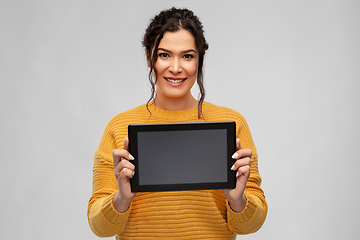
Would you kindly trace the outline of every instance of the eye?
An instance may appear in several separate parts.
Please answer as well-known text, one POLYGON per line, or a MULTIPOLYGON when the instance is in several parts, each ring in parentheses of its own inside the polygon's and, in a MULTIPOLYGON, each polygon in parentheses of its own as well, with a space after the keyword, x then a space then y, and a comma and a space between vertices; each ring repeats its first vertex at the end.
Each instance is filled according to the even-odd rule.
POLYGON ((194 58, 194 56, 190 54, 186 54, 182 57, 186 59, 190 59, 194 58))
POLYGON ((159 53, 159 55, 157 56, 164 58, 168 58, 169 56, 169 54, 165 53, 159 53))

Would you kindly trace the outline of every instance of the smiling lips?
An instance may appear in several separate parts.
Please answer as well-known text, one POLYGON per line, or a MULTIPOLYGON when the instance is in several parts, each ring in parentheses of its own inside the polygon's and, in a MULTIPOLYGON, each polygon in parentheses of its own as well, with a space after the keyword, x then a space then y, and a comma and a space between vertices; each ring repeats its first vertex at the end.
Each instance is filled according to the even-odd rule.
POLYGON ((175 83, 176 84, 184 82, 187 78, 170 77, 164 77, 165 80, 171 83, 175 83))

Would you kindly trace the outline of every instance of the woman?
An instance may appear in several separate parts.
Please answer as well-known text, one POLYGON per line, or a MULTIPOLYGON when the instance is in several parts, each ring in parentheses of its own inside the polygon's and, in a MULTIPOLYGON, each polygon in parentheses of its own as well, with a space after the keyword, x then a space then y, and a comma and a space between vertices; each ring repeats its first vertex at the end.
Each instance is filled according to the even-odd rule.
POLYGON ((115 116, 108 124, 95 154, 93 182, 93 193, 89 202, 88 211, 89 224, 96 235, 106 237, 117 235, 117 239, 145 239, 149 238, 166 239, 235 239, 237 234, 246 234, 256 232, 262 225, 267 215, 267 206, 263 192, 260 187, 261 179, 258 171, 256 150, 247 124, 244 118, 234 110, 214 105, 204 101, 203 74, 202 70, 205 51, 208 47, 203 32, 203 26, 197 17, 190 10, 173 8, 162 12, 153 18, 145 33, 143 41, 150 71, 149 78, 152 85, 152 95, 148 103, 115 116), (186 122, 207 121, 224 121, 231 120, 236 122, 237 150, 233 156, 235 162, 231 169, 237 173, 236 189, 195 191, 131 193, 130 182, 136 168, 130 161, 134 159, 128 151, 127 126, 133 123, 186 122), (200 97, 197 101, 190 92, 196 80, 200 89, 200 97))

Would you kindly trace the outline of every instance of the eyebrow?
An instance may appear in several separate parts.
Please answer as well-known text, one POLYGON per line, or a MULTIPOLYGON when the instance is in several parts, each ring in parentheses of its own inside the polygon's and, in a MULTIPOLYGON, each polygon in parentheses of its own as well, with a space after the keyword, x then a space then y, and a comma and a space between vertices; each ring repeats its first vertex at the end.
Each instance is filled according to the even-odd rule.
MULTIPOLYGON (((185 53, 194 52, 196 55, 197 52, 196 51, 192 49, 188 49, 188 50, 183 51, 180 53, 185 53)), ((171 51, 163 48, 158 48, 158 52, 160 50, 171 53, 171 51)))

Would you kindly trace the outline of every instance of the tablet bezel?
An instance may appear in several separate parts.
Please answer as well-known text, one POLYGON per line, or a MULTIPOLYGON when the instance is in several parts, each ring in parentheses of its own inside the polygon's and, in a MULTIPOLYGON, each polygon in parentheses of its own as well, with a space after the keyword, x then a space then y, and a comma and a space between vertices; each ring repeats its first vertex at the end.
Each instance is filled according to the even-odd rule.
POLYGON ((220 121, 216 122, 197 122, 175 123, 166 123, 144 124, 131 124, 128 126, 129 146, 129 152, 133 155, 135 159, 131 161, 135 166, 135 175, 130 180, 132 192, 146 192, 169 191, 201 190, 220 189, 231 189, 235 188, 236 177, 235 172, 230 169, 235 161, 231 157, 236 150, 236 125, 234 121, 220 121), (148 132, 190 130, 208 130, 211 129, 226 129, 227 147, 227 181, 225 182, 190 183, 174 184, 139 185, 139 171, 136 171, 138 164, 138 142, 137 138, 138 132, 148 132))

